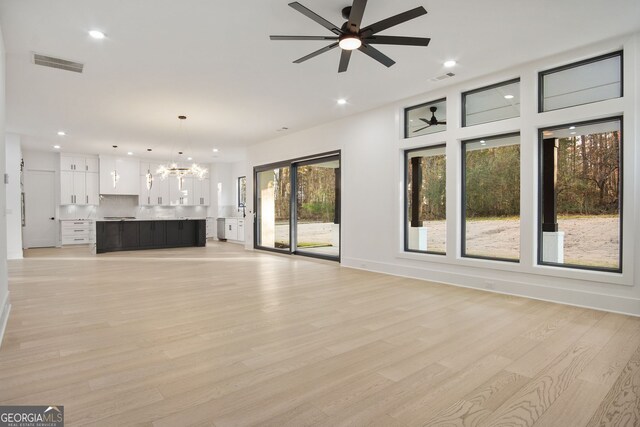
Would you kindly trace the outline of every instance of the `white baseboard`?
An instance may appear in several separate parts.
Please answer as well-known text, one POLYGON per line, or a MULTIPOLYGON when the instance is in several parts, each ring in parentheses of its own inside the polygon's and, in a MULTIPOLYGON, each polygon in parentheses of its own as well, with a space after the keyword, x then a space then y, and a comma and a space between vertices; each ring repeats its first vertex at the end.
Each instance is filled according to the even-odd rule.
POLYGON ((431 270, 415 267, 397 265, 389 263, 378 262, 353 258, 342 259, 341 265, 345 267, 422 280, 449 285, 540 300, 568 305, 605 311, 640 317, 640 299, 569 289, 564 289, 538 284, 534 284, 511 280, 491 280, 492 289, 488 289, 477 277, 457 272, 431 270))
POLYGON ((5 297, 0 306, 0 347, 1 347, 4 335, 5 330, 7 325, 10 311, 11 307, 9 296, 9 292, 8 291, 5 297))
POLYGON ((11 252, 7 254, 7 259, 10 260, 23 259, 23 252, 21 251, 17 252, 11 252))

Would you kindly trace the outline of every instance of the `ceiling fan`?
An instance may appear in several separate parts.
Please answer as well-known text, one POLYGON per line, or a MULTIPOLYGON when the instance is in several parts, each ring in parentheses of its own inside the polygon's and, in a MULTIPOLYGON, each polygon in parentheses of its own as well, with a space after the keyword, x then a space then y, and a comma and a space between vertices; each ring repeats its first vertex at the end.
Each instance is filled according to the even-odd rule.
POLYGON ((338 47, 342 49, 338 70, 339 74, 347 70, 352 51, 356 49, 388 67, 392 66, 396 62, 372 46, 373 44, 416 46, 428 46, 430 38, 394 36, 381 36, 376 34, 387 29, 426 14, 426 10, 421 6, 382 20, 362 28, 361 24, 367 0, 354 0, 352 5, 342 9, 342 17, 347 20, 340 28, 321 17, 298 2, 289 3, 289 6, 331 31, 336 36, 284 36, 274 35, 270 36, 270 40, 304 40, 333 41, 333 43, 292 62, 300 63, 338 47))
POLYGON ((413 131, 413 133, 416 133, 428 128, 432 126, 442 125, 446 125, 446 121, 438 121, 436 117, 435 116, 435 112, 437 111, 437 107, 433 106, 429 108, 432 113, 432 117, 430 119, 420 118, 418 119, 427 124, 427 126, 425 126, 419 129, 413 131))

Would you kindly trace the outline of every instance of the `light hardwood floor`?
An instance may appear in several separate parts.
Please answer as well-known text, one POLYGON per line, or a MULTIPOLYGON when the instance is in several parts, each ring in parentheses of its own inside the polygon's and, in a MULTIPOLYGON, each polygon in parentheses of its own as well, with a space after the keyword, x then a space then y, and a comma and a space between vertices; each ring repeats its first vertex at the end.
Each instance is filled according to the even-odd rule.
POLYGON ((342 268, 335 263, 243 251, 235 244, 213 243, 205 248, 114 253, 91 257, 85 249, 27 250, 27 259, 9 262, 12 312, 0 354, 0 404, 64 404, 67 425, 241 426, 250 425, 277 426, 420 426, 640 426, 640 319, 631 317, 342 268))

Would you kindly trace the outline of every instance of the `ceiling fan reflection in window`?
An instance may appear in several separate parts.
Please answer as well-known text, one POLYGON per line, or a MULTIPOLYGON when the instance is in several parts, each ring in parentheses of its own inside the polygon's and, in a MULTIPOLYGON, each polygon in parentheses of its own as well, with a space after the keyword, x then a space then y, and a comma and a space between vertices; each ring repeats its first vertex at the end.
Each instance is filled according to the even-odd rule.
POLYGON ((439 121, 435 116, 435 112, 437 111, 437 107, 433 106, 429 108, 432 114, 432 115, 430 119, 422 118, 418 118, 423 122, 427 124, 427 125, 418 129, 413 131, 413 133, 416 133, 426 129, 432 126, 442 125, 446 125, 446 121, 439 121))
POLYGON ((367 0, 354 0, 352 6, 343 8, 342 13, 343 18, 348 20, 340 27, 321 17, 298 2, 289 3, 289 6, 316 22, 335 34, 334 36, 284 36, 274 35, 270 36, 270 40, 300 40, 333 41, 333 43, 292 62, 300 63, 338 47, 342 49, 338 70, 339 73, 347 71, 352 51, 356 49, 389 68, 396 62, 372 46, 373 44, 415 46, 428 46, 430 38, 376 35, 380 32, 423 15, 428 12, 421 6, 393 16, 361 28, 361 24, 367 0))

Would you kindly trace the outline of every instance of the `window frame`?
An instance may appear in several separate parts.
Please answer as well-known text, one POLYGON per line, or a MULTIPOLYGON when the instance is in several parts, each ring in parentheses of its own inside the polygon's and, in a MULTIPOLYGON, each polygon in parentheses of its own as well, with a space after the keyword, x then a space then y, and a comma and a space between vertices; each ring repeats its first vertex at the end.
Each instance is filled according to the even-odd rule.
MULTIPOLYGON (((522 242, 519 238, 519 258, 515 259, 477 255, 470 255, 466 253, 466 173, 466 144, 478 142, 482 140, 491 140, 500 139, 517 136, 520 137, 520 146, 522 148, 521 131, 507 133, 469 139, 460 141, 461 163, 461 210, 460 247, 460 257, 467 258, 503 262, 507 262, 513 264, 521 264, 522 256, 522 242)), ((520 150, 520 187, 522 184, 522 150, 520 150)), ((519 217, 521 217, 522 206, 522 202, 520 201, 519 217)), ((520 231, 522 224, 520 220, 520 231)))
POLYGON ((239 176, 237 179, 237 187, 238 185, 237 193, 237 197, 238 203, 237 201, 238 208, 241 208, 246 207, 246 203, 247 199, 246 189, 247 177, 245 176, 239 176), (242 203, 241 190, 242 186, 241 185, 241 180, 244 179, 245 181, 245 194, 244 203, 242 203))
POLYGON ((469 125, 467 125, 466 120, 466 97, 470 95, 504 86, 515 83, 520 83, 522 78, 519 77, 512 79, 467 91, 461 93, 461 128, 476 126, 484 124, 493 123, 498 122, 503 120, 507 120, 520 117, 520 110, 518 116, 509 118, 503 119, 494 120, 486 122, 469 125))
POLYGON ((560 268, 564 268, 569 270, 581 270, 623 274, 623 239, 624 175, 624 163, 623 158, 624 148, 623 115, 617 115, 598 119, 576 122, 572 122, 568 124, 558 125, 538 129, 538 166, 537 170, 538 176, 537 185, 538 183, 537 200, 538 205, 537 214, 537 253, 536 264, 540 266, 560 268), (543 261, 543 232, 542 228, 543 214, 543 206, 542 199, 544 190, 543 187, 543 148, 542 146, 544 137, 543 132, 561 129, 565 129, 570 126, 579 126, 616 121, 617 119, 620 124, 619 167, 619 258, 617 269, 580 265, 565 263, 556 263, 543 261))
MULTIPOLYGON (((312 155, 306 156, 255 166, 253 168, 253 202, 255 217, 253 224, 253 248, 270 252, 291 255, 296 255, 333 261, 341 262, 342 256, 342 221, 340 221, 339 238, 339 253, 338 257, 312 253, 295 251, 294 242, 297 244, 296 225, 297 221, 296 202, 296 192, 297 184, 296 180, 297 170, 297 165, 301 163, 313 163, 314 161, 321 162, 330 157, 337 157, 340 162, 340 170, 342 167, 342 150, 335 150, 312 155), (258 244, 259 235, 258 206, 258 173, 282 167, 290 167, 290 179, 291 191, 289 197, 289 249, 281 249, 264 246, 258 244)), ((342 183, 337 184, 340 188, 340 210, 342 207, 342 183)), ((340 173, 342 177, 342 169, 340 173)))
POLYGON ((582 66, 612 58, 619 57, 620 59, 620 94, 617 98, 608 98, 611 99, 624 98, 624 53, 622 49, 618 50, 594 57, 570 63, 560 66, 538 72, 538 113, 542 113, 576 107, 582 105, 586 105, 604 101, 608 99, 602 100, 594 101, 548 110, 544 110, 544 77, 548 75, 568 70, 574 68, 578 68, 582 66))
MULTIPOLYGON (((409 235, 408 204, 409 200, 407 192, 409 178, 408 173, 408 167, 409 153, 429 149, 445 148, 445 180, 446 178, 446 162, 448 161, 446 158, 446 143, 438 143, 438 144, 408 149, 404 150, 404 181, 403 186, 404 198, 403 196, 404 204, 404 221, 403 219, 404 227, 404 252, 443 256, 447 256, 446 247, 446 239, 445 242, 445 252, 433 251, 423 251, 409 248, 409 235)), ((446 213, 446 206, 445 209, 445 222, 447 222, 446 213)), ((445 193, 446 195, 446 188, 445 193)))
MULTIPOLYGON (((444 132, 448 129, 446 129, 428 134, 422 135, 410 136, 407 134, 408 130, 408 125, 409 121, 408 116, 409 111, 420 108, 432 105, 438 103, 443 102, 447 105, 447 97, 443 97, 438 99, 426 102, 420 104, 407 107, 404 108, 404 129, 403 131, 404 139, 408 139, 423 136, 425 136, 441 132, 444 132)), ((446 115, 445 118, 446 121, 446 115)))

